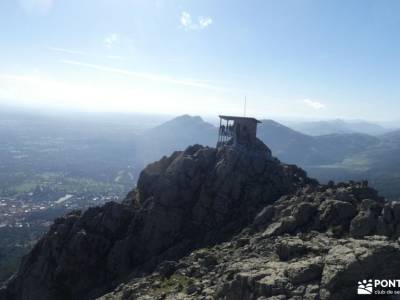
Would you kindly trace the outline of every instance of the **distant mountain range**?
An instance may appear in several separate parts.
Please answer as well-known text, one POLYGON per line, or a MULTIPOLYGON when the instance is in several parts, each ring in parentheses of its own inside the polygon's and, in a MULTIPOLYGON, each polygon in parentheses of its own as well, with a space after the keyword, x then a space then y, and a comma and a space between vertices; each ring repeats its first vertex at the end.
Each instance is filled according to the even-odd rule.
MULTIPOLYGON (((380 138, 370 135, 357 133, 333 134, 318 136, 312 136, 301 133, 272 120, 263 120, 258 129, 258 137, 271 148, 273 154, 283 161, 289 163, 298 164, 304 166, 325 165, 339 163, 345 159, 361 152, 370 147, 376 146, 380 144, 380 138)), ((140 136, 138 144, 138 153, 142 153, 149 161, 156 159, 177 149, 182 149, 191 144, 197 143, 210 146, 215 146, 217 137, 217 128, 214 126, 204 121, 199 116, 193 117, 185 115, 171 120, 152 129, 146 131, 140 136)))
POLYGON ((333 134, 318 136, 312 136, 303 134, 283 125, 271 120, 264 120, 259 127, 258 135, 260 139, 269 146, 275 155, 283 161, 303 166, 314 165, 323 165, 337 163, 348 157, 357 153, 368 147, 379 144, 379 139, 375 137, 364 134, 355 133, 343 134, 333 134))
POLYGON ((365 121, 346 121, 339 119, 335 119, 337 120, 306 122, 288 122, 287 125, 292 128, 302 133, 314 136, 332 134, 360 133, 372 135, 378 135, 386 133, 390 130, 378 124, 365 121))

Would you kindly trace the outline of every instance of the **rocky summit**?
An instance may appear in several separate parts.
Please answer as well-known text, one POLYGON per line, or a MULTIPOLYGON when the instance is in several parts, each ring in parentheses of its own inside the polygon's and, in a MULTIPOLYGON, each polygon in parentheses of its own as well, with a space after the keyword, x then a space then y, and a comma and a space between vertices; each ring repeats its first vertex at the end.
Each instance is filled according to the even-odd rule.
POLYGON ((82 212, 76 211, 56 220, 48 232, 24 259, 18 272, 0 292, 0 299, 20 300, 41 299, 216 299, 248 300, 277 299, 356 299, 357 281, 369 278, 400 278, 400 203, 387 203, 365 182, 322 185, 306 176, 304 171, 293 165, 286 165, 274 158, 268 148, 258 140, 255 144, 245 147, 225 145, 217 149, 195 145, 147 166, 141 173, 137 186, 122 203, 111 203, 82 212))

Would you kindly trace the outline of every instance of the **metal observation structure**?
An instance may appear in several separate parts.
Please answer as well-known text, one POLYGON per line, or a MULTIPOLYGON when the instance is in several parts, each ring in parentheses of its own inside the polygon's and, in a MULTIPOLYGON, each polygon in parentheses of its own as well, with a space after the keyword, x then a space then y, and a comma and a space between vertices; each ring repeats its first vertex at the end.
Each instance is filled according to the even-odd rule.
POLYGON ((220 123, 218 137, 217 147, 228 144, 233 146, 240 145, 250 145, 255 141, 257 132, 257 125, 262 122, 254 118, 234 116, 219 115, 220 123))

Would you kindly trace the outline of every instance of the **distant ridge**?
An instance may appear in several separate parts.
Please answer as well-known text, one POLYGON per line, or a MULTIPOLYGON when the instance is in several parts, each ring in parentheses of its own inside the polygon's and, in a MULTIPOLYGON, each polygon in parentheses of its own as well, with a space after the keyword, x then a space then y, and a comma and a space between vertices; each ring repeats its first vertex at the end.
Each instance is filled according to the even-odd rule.
POLYGON ((363 121, 347 121, 340 119, 325 121, 294 122, 288 122, 289 126, 303 133, 314 136, 333 134, 363 133, 364 134, 375 135, 379 135, 388 132, 389 130, 380 125, 371 122, 363 121))

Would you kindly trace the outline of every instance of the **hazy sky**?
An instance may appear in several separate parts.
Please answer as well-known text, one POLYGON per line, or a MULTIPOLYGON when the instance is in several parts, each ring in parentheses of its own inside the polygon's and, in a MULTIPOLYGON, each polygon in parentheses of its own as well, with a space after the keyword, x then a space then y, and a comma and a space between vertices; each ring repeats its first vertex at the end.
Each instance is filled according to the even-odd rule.
POLYGON ((376 120, 399 119, 400 103, 400 1, 310 1, 296 0, 290 1, 180 0, 0 0, 0 104, 10 104, 78 108, 86 110, 148 112, 174 114, 188 113, 206 115, 223 114, 243 114, 244 96, 248 99, 247 113, 258 117, 359 118, 376 120))

